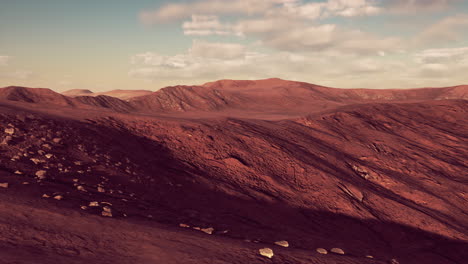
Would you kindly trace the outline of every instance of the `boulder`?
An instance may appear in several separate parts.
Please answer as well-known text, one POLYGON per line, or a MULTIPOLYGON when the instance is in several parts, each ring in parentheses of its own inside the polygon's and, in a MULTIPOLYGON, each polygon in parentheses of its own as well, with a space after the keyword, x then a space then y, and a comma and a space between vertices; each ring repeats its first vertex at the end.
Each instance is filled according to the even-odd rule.
POLYGON ((275 244, 283 247, 289 247, 289 245, 288 241, 284 241, 285 240, 281 241, 276 241, 275 244))
POLYGON ((321 254, 328 254, 328 251, 326 249, 322 248, 317 248, 316 251, 317 252, 321 254))
POLYGON ((344 255, 346 253, 340 248, 333 248, 329 251, 336 254, 344 255))
POLYGON ((46 173, 48 173, 44 170, 40 170, 38 171, 34 174, 38 177, 37 178, 41 179, 45 179, 46 177, 46 173))
POLYGON ((3 131, 7 134, 12 135, 15 133, 15 129, 13 128, 7 128, 3 131))
POLYGON ((269 248, 261 248, 263 249, 259 249, 259 251, 260 255, 268 258, 272 258, 274 255, 273 250, 269 248))

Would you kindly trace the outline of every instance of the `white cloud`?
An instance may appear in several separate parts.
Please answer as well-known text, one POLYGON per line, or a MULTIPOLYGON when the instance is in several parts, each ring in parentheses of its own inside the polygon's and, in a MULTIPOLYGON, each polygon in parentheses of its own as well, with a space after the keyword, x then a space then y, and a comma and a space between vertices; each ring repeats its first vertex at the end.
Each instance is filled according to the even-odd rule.
POLYGON ((217 15, 240 14, 244 14, 251 15, 265 12, 267 10, 275 5, 291 1, 261 0, 238 0, 234 1, 230 0, 204 0, 189 3, 179 4, 167 4, 153 11, 144 11, 140 13, 140 20, 146 24, 153 24, 178 20, 190 17, 194 14, 203 15, 217 15))
POLYGON ((0 55, 0 66, 6 66, 8 65, 11 58, 12 57, 8 56, 0 55))
POLYGON ((448 8, 454 4, 461 1, 459 0, 392 0, 390 1, 384 1, 384 7, 390 12, 401 14, 408 14, 424 12, 434 12, 441 11, 448 8))
POLYGON ((229 35, 236 34, 234 31, 232 26, 228 24, 222 24, 219 20, 218 16, 212 16, 192 15, 191 21, 187 21, 182 24, 182 26, 185 35, 195 35, 199 36, 216 35, 229 35))
POLYGON ((234 1, 230 0, 203 0, 188 3, 166 4, 157 9, 148 11, 142 11, 140 14, 140 20, 146 24, 154 24, 175 21, 187 18, 193 15, 231 15, 235 14, 248 15, 288 15, 299 16, 309 19, 316 19, 321 17, 336 16, 342 16, 346 17, 370 15, 375 15, 381 12, 381 8, 377 6, 376 0, 329 0, 325 2, 309 3, 299 0, 238 0, 234 1))
POLYGON ((431 49, 427 49, 422 51, 415 54, 415 58, 416 62, 424 64, 428 64, 451 63, 459 63, 463 62, 468 59, 468 47, 460 47, 458 48, 453 48, 431 49))
POLYGON ((468 15, 464 14, 452 16, 443 19, 436 23, 430 26, 417 36, 415 40, 416 44, 439 44, 442 42, 455 41, 460 39, 466 36, 468 25, 468 15))
POLYGON ((188 51, 192 56, 199 57, 221 59, 230 59, 241 58, 245 56, 246 52, 246 48, 244 45, 233 43, 205 42, 207 41, 193 40, 192 48, 188 51))

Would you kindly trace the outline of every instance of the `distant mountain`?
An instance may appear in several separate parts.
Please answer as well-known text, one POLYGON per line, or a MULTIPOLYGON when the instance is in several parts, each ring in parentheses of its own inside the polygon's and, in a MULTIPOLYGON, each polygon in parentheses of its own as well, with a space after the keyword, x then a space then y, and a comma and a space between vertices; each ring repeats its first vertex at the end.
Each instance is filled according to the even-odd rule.
POLYGON ((8 86, 10 87, 0 88, 0 99, 12 101, 26 102, 31 103, 43 103, 59 105, 64 106, 73 106, 73 100, 68 97, 55 92, 53 90, 45 88, 30 88, 15 86, 8 86))
POLYGON ((136 109, 145 110, 168 112, 206 111, 238 110, 242 111, 271 112, 312 112, 324 110, 343 105, 361 103, 372 101, 415 101, 449 99, 468 99, 468 85, 442 88, 404 89, 342 89, 326 87, 303 82, 289 81, 275 78, 270 79, 251 81, 223 80, 207 83, 200 86, 177 86, 167 87, 148 95, 131 99, 131 103, 136 109))
POLYGON ((123 100, 127 100, 136 97, 147 95, 152 93, 151 91, 147 90, 113 90, 105 92, 99 92, 95 93, 89 90, 85 89, 72 89, 74 90, 69 90, 61 93, 63 94, 63 95, 71 97, 84 96, 97 96, 101 95, 115 97, 123 100))
POLYGON ((414 102, 432 100, 455 99, 468 99, 468 85, 439 88, 400 89, 343 89, 333 88, 302 82, 291 81, 274 78, 261 80, 221 80, 193 86, 176 86, 166 87, 154 92, 143 90, 115 90, 107 92, 94 93, 90 90, 78 89, 67 91, 60 94, 48 89, 40 88, 10 87, 0 88, 0 99, 33 103, 42 103, 83 108, 95 107, 109 109, 120 112, 171 113, 202 112, 212 114, 218 113, 232 115, 240 115, 265 114, 281 116, 299 116, 317 112, 327 111, 341 106, 374 102, 414 102))

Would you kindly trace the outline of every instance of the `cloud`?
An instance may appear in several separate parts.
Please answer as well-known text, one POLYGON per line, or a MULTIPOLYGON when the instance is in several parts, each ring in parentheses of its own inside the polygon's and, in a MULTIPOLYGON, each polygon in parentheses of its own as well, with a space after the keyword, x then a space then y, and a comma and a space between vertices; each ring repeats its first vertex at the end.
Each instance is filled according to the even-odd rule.
POLYGON ((0 55, 0 66, 7 66, 9 64, 11 57, 9 56, 0 55))
POLYGON ((275 5, 290 1, 260 0, 238 0, 234 1, 228 0, 206 0, 202 1, 180 4, 167 4, 155 10, 149 11, 144 11, 140 13, 140 20, 146 24, 154 24, 175 21, 187 18, 194 14, 205 15, 221 15, 242 14, 251 15, 265 12, 265 11, 275 5))
POLYGON ((442 42, 446 42, 455 41, 460 39, 466 36, 468 25, 468 15, 461 14, 459 15, 451 16, 443 19, 427 28, 417 36, 416 36, 415 40, 416 44, 428 44, 426 43, 435 44, 439 44, 442 42))
POLYGON ((415 54, 415 58, 416 62, 423 64, 428 64, 451 63, 458 63, 468 61, 468 47, 461 47, 457 48, 453 48, 431 49, 427 49, 422 51, 415 54))
POLYGON ((277 15, 298 16, 308 19, 315 19, 333 16, 353 17, 354 16, 375 15, 381 12, 381 8, 377 6, 377 1, 373 0, 330 0, 323 2, 310 3, 299 0, 238 0, 234 1, 230 0, 204 0, 188 3, 166 4, 154 10, 146 10, 139 13, 140 21, 146 24, 154 24, 170 22, 188 18, 194 15, 212 16, 229 15, 277 15))
POLYGON ((424 12, 436 12, 444 10, 450 7, 454 4, 461 1, 459 0, 393 0, 391 1, 384 1, 384 7, 388 12, 400 14, 410 14, 424 12))
POLYGON ((192 45, 192 48, 188 51, 192 56, 199 57, 219 59, 232 59, 241 58, 245 56, 246 52, 246 48, 244 45, 233 43, 228 43, 210 42, 195 40, 192 45))
POLYGON ((222 24, 219 20, 218 16, 212 16, 192 15, 191 21, 187 21, 182 24, 182 27, 185 35, 205 36, 210 35, 236 35, 232 26, 228 24, 222 24))

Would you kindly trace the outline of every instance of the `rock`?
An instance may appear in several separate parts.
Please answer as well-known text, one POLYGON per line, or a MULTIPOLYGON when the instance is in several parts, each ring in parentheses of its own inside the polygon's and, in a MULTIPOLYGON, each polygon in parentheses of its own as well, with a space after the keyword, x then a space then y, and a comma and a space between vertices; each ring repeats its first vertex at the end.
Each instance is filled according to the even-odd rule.
POLYGON ((44 170, 40 170, 38 171, 34 174, 38 177, 37 178, 41 179, 45 179, 46 177, 46 173, 48 173, 44 170))
POLYGON ((274 255, 273 250, 269 248, 261 248, 263 249, 259 249, 259 251, 260 255, 264 256, 268 258, 272 258, 274 255))
POLYGON ((399 261, 395 259, 392 259, 388 262, 391 264, 399 264, 399 261))
POLYGON ((186 224, 181 223, 180 225, 179 223, 179 227, 188 228, 190 228, 190 226, 186 224))
POLYGON ((283 247, 289 247, 289 245, 288 241, 276 241, 275 244, 283 247))
POLYGON ((63 140, 60 138, 53 138, 52 141, 53 142, 57 144, 61 142, 63 140))
POLYGON ((9 184, 7 183, 0 183, 0 187, 4 188, 8 188, 9 186, 9 184))
POLYGON ((38 150, 37 152, 39 155, 43 155, 46 153, 42 150, 38 150))
POLYGON ((86 190, 83 186, 79 185, 78 187, 77 185, 77 190, 81 191, 86 192, 86 190))
POLYGON ((35 164, 37 165, 38 164, 42 162, 42 161, 36 158, 31 158, 30 160, 35 164))
POLYGON ((27 182, 22 182, 23 185, 29 185, 31 183, 27 182))
POLYGON ((108 217, 112 217, 112 213, 110 212, 102 211, 101 215, 102 213, 102 216, 108 217))
POLYGON ((47 154, 44 156, 48 159, 49 159, 54 156, 53 155, 53 154, 47 154))
POLYGON ((43 144, 42 147, 50 150, 51 148, 52 147, 48 144, 43 144))
POLYGON ((99 202, 95 201, 91 202, 89 204, 90 207, 98 207, 99 206, 99 202))
POLYGON ((61 195, 57 195, 53 197, 54 199, 58 200, 62 200, 63 198, 63 196, 61 195))
POLYGON ((42 198, 50 198, 50 196, 46 194, 44 194, 43 193, 42 198))
POLYGON ((336 254, 344 255, 346 253, 340 248, 333 248, 329 251, 336 254))
POLYGON ((85 206, 82 206, 80 208, 83 210, 85 210, 89 207, 85 206))
POLYGON ((13 128, 7 128, 3 131, 7 134, 12 135, 15 133, 15 129, 13 128))
POLYGON ((374 257, 371 255, 366 255, 366 259, 367 258, 373 259, 374 257))
POLYGON ((103 193, 105 192, 105 189, 101 187, 99 187, 97 188, 98 192, 103 193))
POLYGON ((212 235, 211 234, 213 233, 214 229, 215 228, 210 228, 212 227, 208 228, 204 228, 200 230, 205 233, 212 235))
POLYGON ((18 170, 13 173, 19 175, 20 175, 24 174, 20 171, 18 170))
POLYGON ((9 144, 12 139, 12 137, 10 136, 6 136, 1 143, 3 145, 9 145, 9 144))
POLYGON ((328 254, 328 251, 326 249, 322 248, 317 248, 316 251, 317 252, 321 254, 328 254))

